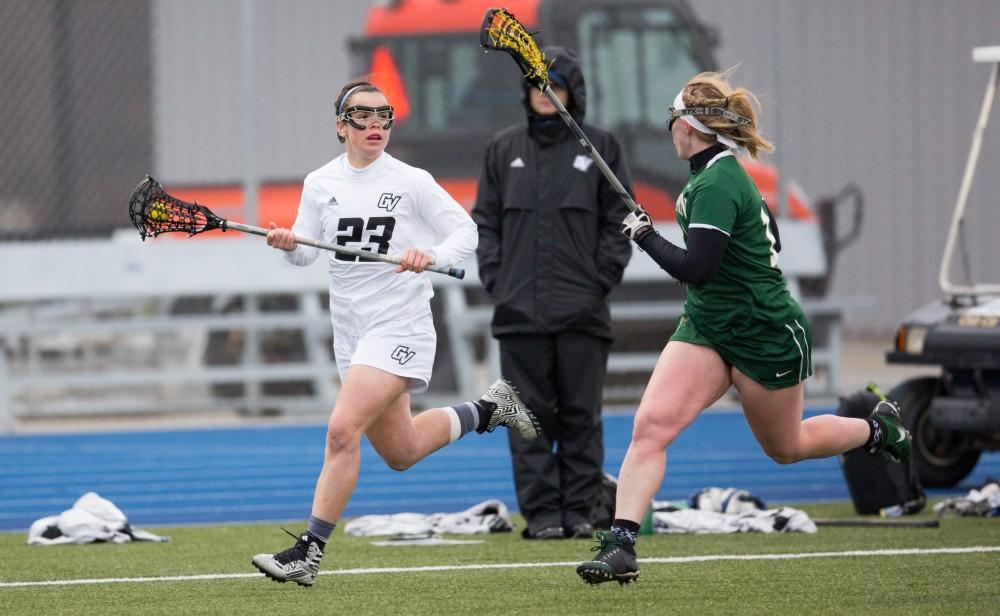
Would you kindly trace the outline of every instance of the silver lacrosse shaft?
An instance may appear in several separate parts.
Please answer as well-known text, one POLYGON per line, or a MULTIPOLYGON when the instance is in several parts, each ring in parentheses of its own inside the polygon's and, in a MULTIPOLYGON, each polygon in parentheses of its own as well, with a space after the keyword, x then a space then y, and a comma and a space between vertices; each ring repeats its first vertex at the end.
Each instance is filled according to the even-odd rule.
POLYGON ((593 145, 547 83, 542 90, 556 108, 559 115, 575 135, 590 157, 595 163, 621 199, 633 213, 641 209, 628 193, 623 185, 598 152, 594 149, 593 145))
MULTIPOLYGON (((364 260, 377 261, 398 265, 402 262, 400 258, 367 251, 349 248, 303 237, 295 236, 295 243, 335 252, 354 256, 364 260)), ((231 229, 257 235, 264 236, 268 235, 268 230, 260 227, 246 225, 225 220, 221 227, 223 231, 231 229)), ((466 271, 461 268, 450 268, 431 265, 426 268, 427 271, 443 274, 459 279, 463 279, 466 271)))

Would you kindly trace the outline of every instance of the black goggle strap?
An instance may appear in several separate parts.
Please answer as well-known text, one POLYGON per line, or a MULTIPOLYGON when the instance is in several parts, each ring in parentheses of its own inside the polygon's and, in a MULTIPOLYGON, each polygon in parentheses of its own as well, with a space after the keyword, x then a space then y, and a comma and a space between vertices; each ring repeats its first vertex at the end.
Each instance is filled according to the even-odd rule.
POLYGON ((750 119, 723 108, 717 107, 696 107, 681 109, 676 109, 671 106, 668 110, 669 115, 666 123, 670 129, 674 121, 678 118, 685 115, 720 116, 740 125, 748 125, 752 123, 750 119))
POLYGON ((392 106, 386 106, 374 107, 363 105, 354 105, 345 109, 339 114, 338 119, 345 121, 356 129, 363 130, 367 128, 367 125, 360 124, 350 116, 357 111, 365 112, 373 114, 377 117, 382 114, 385 114, 387 118, 385 123, 380 126, 384 130, 391 128, 394 120, 394 110, 392 106))

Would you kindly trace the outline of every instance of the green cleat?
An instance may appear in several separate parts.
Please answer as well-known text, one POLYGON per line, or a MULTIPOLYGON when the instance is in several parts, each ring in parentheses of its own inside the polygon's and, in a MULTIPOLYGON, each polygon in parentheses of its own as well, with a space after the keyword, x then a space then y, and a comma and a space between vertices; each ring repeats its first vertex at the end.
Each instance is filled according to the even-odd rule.
POLYGON ((868 449, 868 453, 879 456, 885 459, 899 464, 909 459, 912 439, 910 433, 903 425, 900 412, 896 403, 888 399, 873 383, 867 388, 881 398, 869 417, 879 425, 880 433, 874 444, 868 449))
POLYGON ((578 566, 577 573, 586 583, 593 585, 616 580, 621 585, 637 580, 639 576, 639 569, 633 545, 621 540, 612 531, 598 531, 595 539, 600 543, 591 550, 600 552, 594 559, 585 562, 578 566))

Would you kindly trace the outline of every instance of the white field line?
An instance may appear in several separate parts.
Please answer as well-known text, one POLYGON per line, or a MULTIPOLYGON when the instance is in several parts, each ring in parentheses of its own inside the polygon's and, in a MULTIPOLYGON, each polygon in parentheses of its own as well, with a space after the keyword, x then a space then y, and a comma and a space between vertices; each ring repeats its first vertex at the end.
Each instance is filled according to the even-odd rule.
MULTIPOLYGON (((1000 546, 972 546, 949 548, 923 548, 790 553, 730 555, 711 555, 653 558, 643 558, 638 561, 644 564, 678 564, 717 561, 739 561, 784 560, 841 557, 876 557, 922 555, 983 553, 1000 552, 1000 546)), ((210 574, 177 576, 81 579, 15 582, 0 582, 0 588, 83 585, 123 583, 140 583, 237 579, 263 577, 261 573, 236 573, 232 574, 210 574)), ((397 573, 412 573, 467 570, 512 569, 551 567, 576 567, 580 561, 566 562, 507 563, 408 567, 359 568, 321 571, 319 575, 347 575, 397 573)))

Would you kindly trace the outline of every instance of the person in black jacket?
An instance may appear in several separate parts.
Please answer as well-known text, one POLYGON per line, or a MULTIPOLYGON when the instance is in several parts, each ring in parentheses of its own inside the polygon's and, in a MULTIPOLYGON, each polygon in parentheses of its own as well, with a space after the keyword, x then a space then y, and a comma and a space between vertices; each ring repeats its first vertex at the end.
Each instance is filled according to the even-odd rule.
MULTIPOLYGON (((480 277, 495 303, 491 334, 499 340, 502 372, 522 388, 522 396, 541 422, 542 432, 533 443, 513 435, 509 437, 519 509, 527 521, 526 538, 588 537, 593 533, 592 507, 603 477, 602 391, 612 333, 607 295, 620 281, 631 254, 631 247, 618 228, 629 211, 540 90, 525 85, 527 124, 508 128, 495 135, 488 144, 472 216, 479 229, 478 261, 480 277)), ((552 89, 629 192, 630 180, 620 145, 609 132, 582 123, 587 106, 584 79, 574 52, 557 47, 542 50, 552 63, 549 74, 552 89)))

